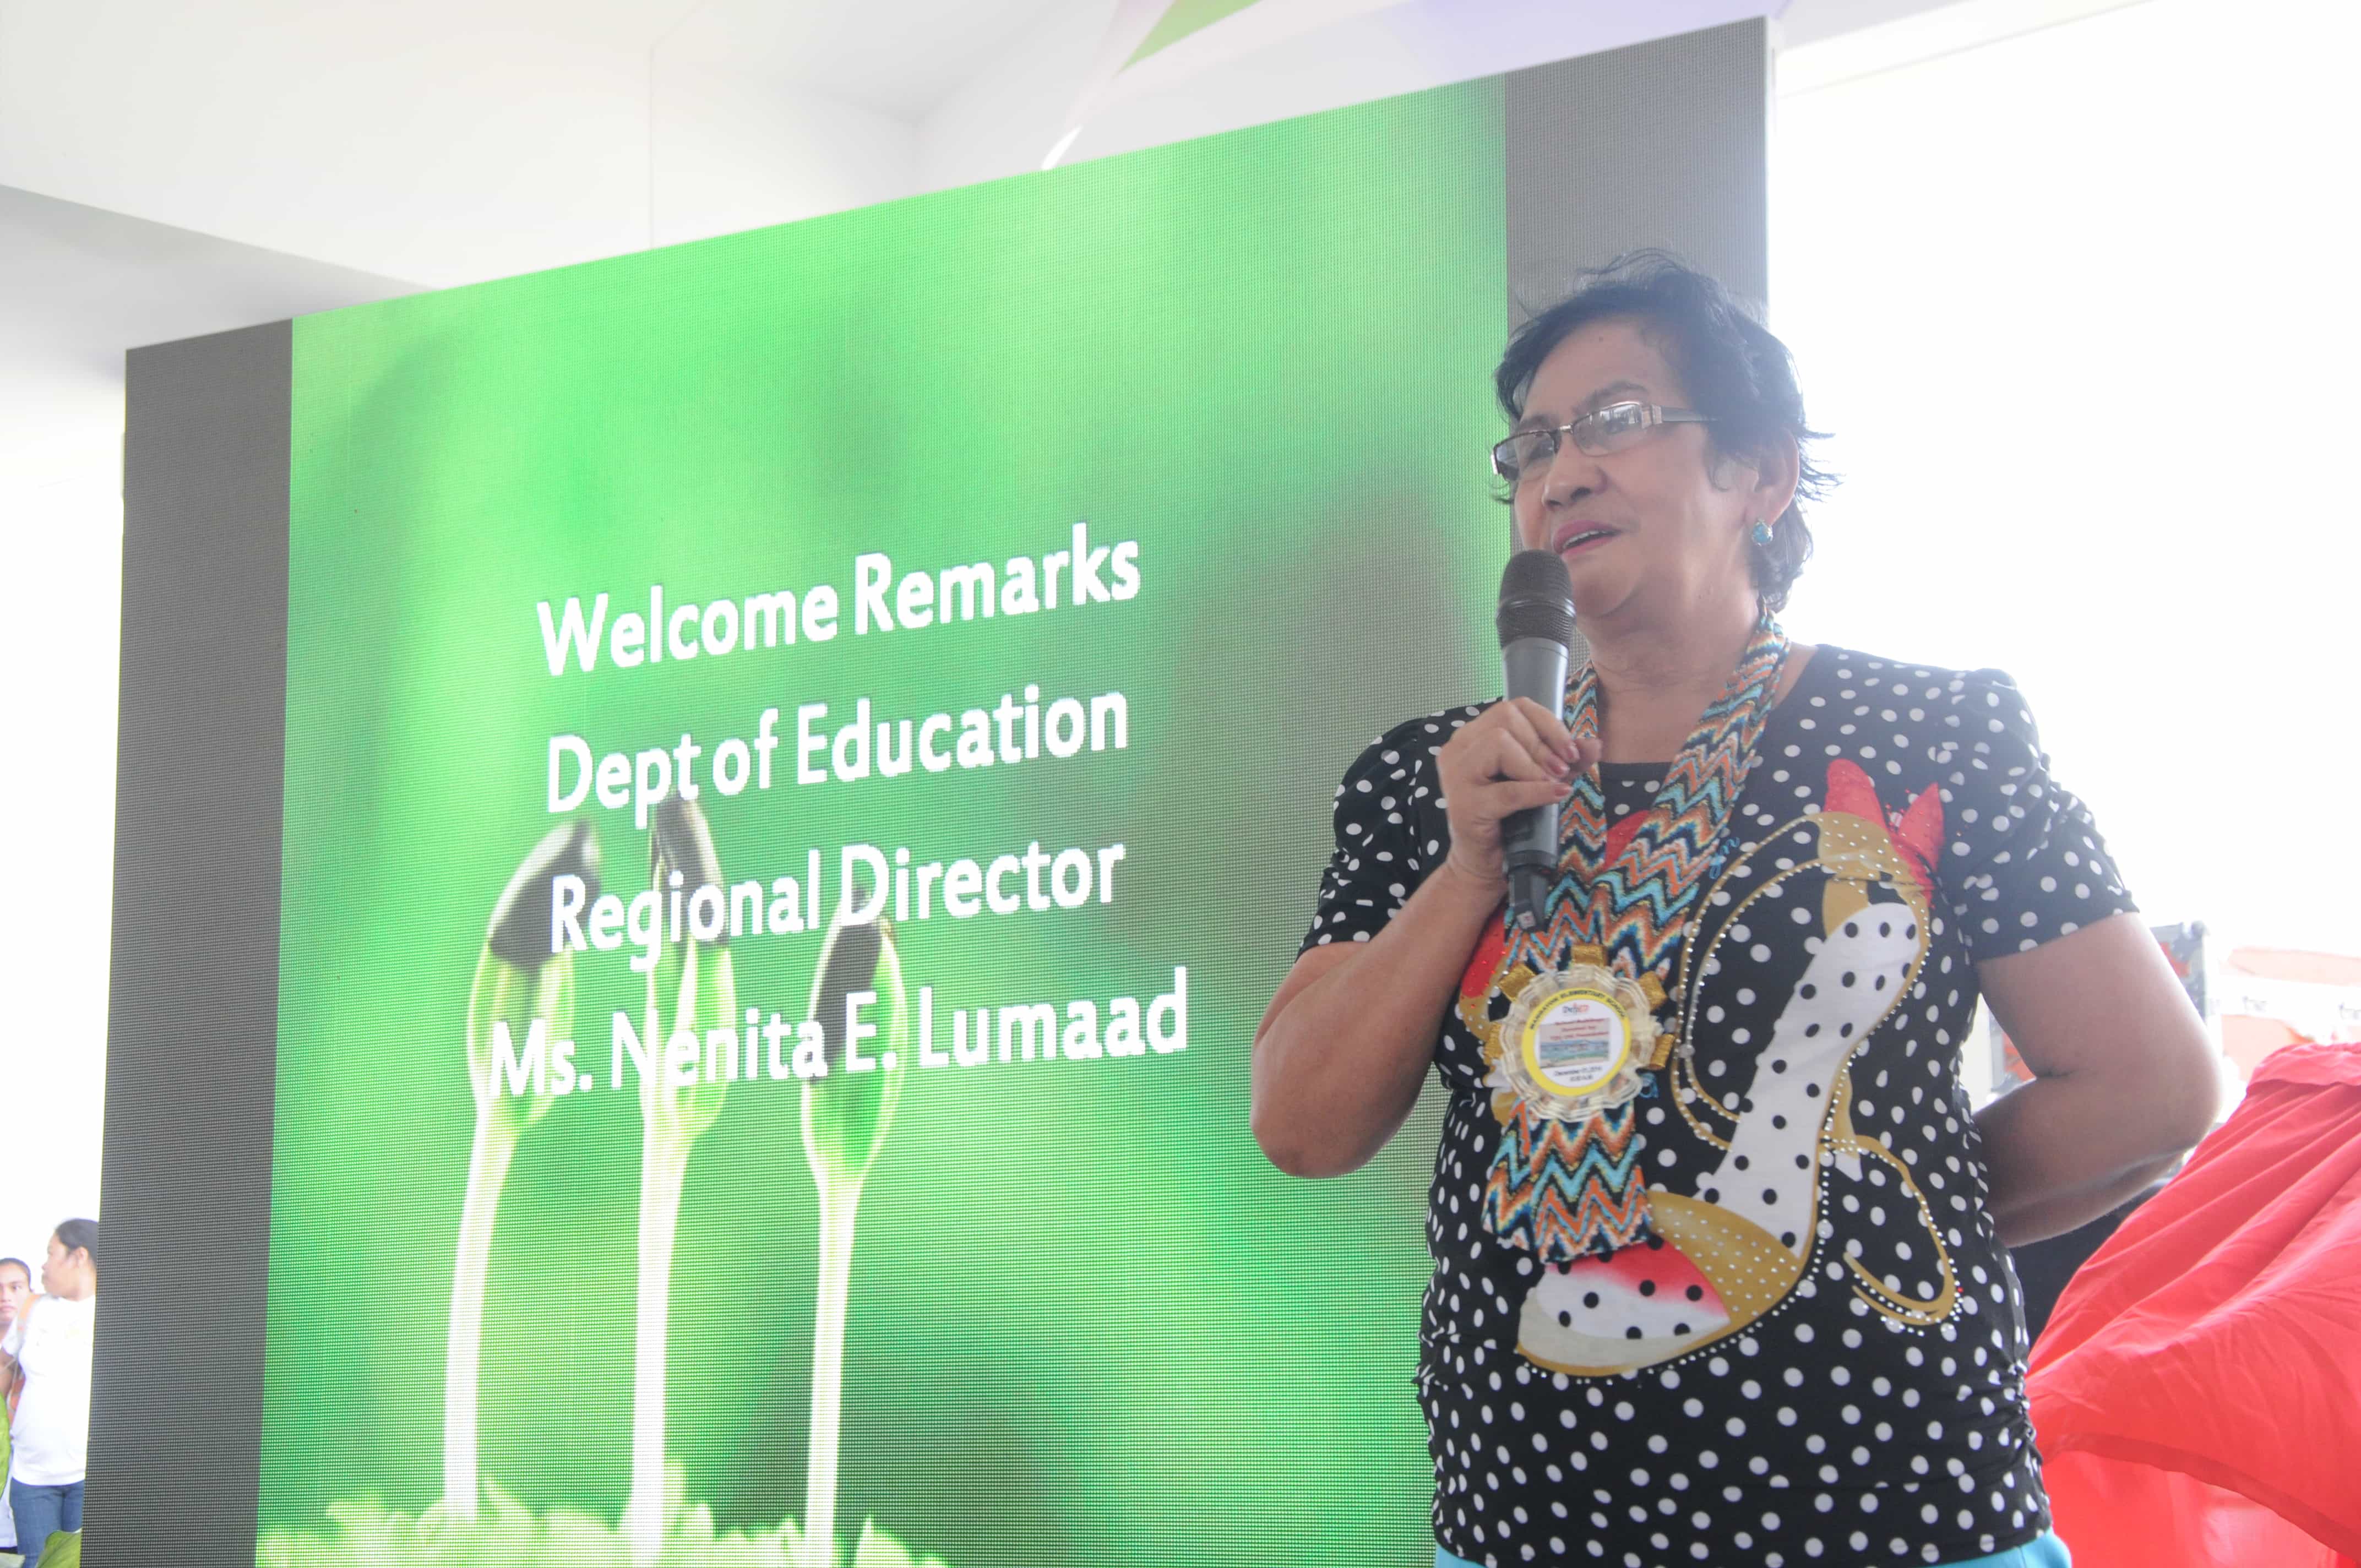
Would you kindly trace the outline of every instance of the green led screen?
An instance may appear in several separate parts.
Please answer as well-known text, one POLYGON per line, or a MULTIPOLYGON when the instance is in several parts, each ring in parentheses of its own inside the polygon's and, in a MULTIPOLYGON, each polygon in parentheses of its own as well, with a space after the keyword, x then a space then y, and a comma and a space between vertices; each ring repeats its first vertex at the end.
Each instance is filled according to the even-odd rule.
POLYGON ((1431 1121, 1349 1179, 1301 1183, 1271 1169, 1247 1131, 1248 1042, 1309 917, 1335 778, 1380 727, 1497 682, 1487 615, 1505 535, 1483 471, 1505 278, 1501 84, 1487 82, 662 252, 304 319, 295 326, 284 877, 258 1560, 263 1563, 1140 1565, 1416 1563, 1428 1552, 1426 1448, 1411 1388, 1431 1121), (489 923, 536 845, 542 896, 488 948, 489 923), (598 885, 553 880, 595 838, 598 885))

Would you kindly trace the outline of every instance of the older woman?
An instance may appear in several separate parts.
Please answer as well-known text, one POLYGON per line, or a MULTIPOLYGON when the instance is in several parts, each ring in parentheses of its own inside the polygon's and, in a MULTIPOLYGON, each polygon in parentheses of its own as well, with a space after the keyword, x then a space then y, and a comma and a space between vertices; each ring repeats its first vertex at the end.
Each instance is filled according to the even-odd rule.
POLYGON ((1315 921, 1254 1044, 1253 1131, 1276 1165, 1301 1177, 1352 1171, 1394 1135, 1432 1063, 1451 1095, 1429 1199, 1430 1252, 1418 1383, 1430 1433, 1437 1563, 2059 1563, 2022 1395, 2026 1346, 2005 1246, 2073 1227, 2143 1188, 2210 1126, 2216 1097, 2207 1039, 2125 894, 2085 806, 2050 781, 2031 718, 2009 677, 1790 642, 1773 619, 1810 548, 1798 500, 1819 481, 1787 351, 1708 278, 1649 255, 1613 267, 1514 334, 1496 380, 1513 433, 1494 450, 1522 545, 1563 556, 1590 658, 1570 681, 1565 721, 1521 699, 1412 718, 1377 740, 1345 774, 1315 921), (1561 874, 1536 929, 1503 925, 1502 818, 1563 800, 1561 874), (1955 1071, 1981 994, 2037 1078, 1974 1116, 1955 1071))

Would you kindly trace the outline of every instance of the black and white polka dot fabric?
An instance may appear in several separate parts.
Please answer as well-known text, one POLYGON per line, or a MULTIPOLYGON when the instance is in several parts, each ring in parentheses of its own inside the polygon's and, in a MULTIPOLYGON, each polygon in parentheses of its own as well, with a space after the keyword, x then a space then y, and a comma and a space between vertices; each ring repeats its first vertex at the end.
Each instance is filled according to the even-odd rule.
MULTIPOLYGON (((1437 1480, 1432 1518, 1438 1544, 1477 1563, 1757 1564, 1947 1563, 2007 1550, 2037 1538, 2048 1520, 2024 1403, 2025 1344, 2013 1276, 1986 1212, 1981 1145, 1956 1071, 1978 1002, 1975 968, 2133 907, 2085 807, 2050 781, 2031 717, 2006 674, 1934 670, 1823 646, 1769 718, 1659 1022, 1681 1034, 1687 1066, 1651 1077, 1640 1117, 1656 1234, 1649 1245, 1555 1269, 1496 1241, 1480 1222, 1483 1184, 1499 1136, 1495 1076, 1464 1015, 1449 1014, 1434 1056, 1450 1100, 1429 1200, 1430 1279, 1417 1380, 1437 1480)), ((1433 755, 1478 707, 1410 720, 1374 741, 1346 773, 1334 806, 1335 848, 1304 948, 1372 938, 1448 851, 1433 755)), ((1610 819, 1649 808, 1662 768, 1620 763, 1601 770, 1610 819)), ((1480 1018, 1493 970, 1479 948, 1462 989, 1480 1018)))

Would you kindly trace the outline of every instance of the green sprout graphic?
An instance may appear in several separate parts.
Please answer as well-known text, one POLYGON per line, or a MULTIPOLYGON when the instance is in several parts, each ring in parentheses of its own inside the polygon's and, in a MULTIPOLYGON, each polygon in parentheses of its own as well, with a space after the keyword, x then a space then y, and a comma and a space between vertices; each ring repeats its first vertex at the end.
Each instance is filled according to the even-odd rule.
POLYGON ((553 1097, 545 1091, 522 1097, 502 1092, 497 1039, 508 1035, 511 1060, 535 1054, 535 1043, 571 1036, 575 996, 573 954, 550 948, 553 880, 565 873, 581 877, 596 896, 600 859, 596 830, 586 821, 554 828, 525 857, 495 905, 473 981, 467 1024, 467 1055, 477 1114, 454 1276, 446 1354, 444 1497, 446 1509, 460 1519, 474 1519, 478 1508, 478 1393, 486 1284, 500 1197, 521 1135, 549 1111, 553 1097))
MULTIPOLYGON (((719 1116, 726 1085, 702 1071, 706 1030, 736 1027, 735 984, 726 930, 708 941, 696 938, 682 917, 668 932, 648 981, 644 1037, 651 1058, 640 1088, 643 1123, 631 1489, 620 1529, 642 1561, 653 1561, 665 1535, 664 1455, 666 1339, 671 1266, 679 1204, 693 1145, 719 1116), (689 1083, 673 1082, 674 1041, 686 1036, 689 1083)), ((696 803, 675 795, 657 806, 651 840, 652 884, 660 898, 693 901, 699 889, 725 886, 708 826, 696 803)))
MULTIPOLYGON (((483 1517, 470 1521, 455 1520, 437 1506, 418 1518, 387 1510, 374 1501, 344 1501, 328 1505, 333 1538, 270 1532, 258 1544, 258 1568, 642 1568, 652 1561, 604 1520, 564 1508, 539 1516, 488 1481, 483 1517)), ((807 1560, 806 1540, 792 1522, 747 1533, 718 1530, 708 1508, 686 1503, 681 1467, 673 1464, 667 1474, 667 1527, 653 1562, 653 1568, 802 1568, 807 1560)), ((848 1568, 947 1568, 940 1559, 912 1552, 873 1524, 865 1527, 848 1568)))
MULTIPOLYGON (((886 1136, 907 1070, 907 1019, 902 972, 892 926, 883 918, 850 925, 844 915, 869 902, 869 890, 856 882, 825 939, 814 981, 808 1016, 822 1030, 828 1073, 804 1083, 803 1141, 818 1195, 818 1231, 804 1568, 834 1568, 834 1530, 843 1354, 857 1210, 862 1185, 886 1136), (850 1070, 847 1047, 853 1022, 866 1010, 863 999, 884 1011, 876 1034, 883 1048, 862 1058, 874 1065, 865 1071, 850 1070)), ((855 1563, 868 1562, 867 1532, 855 1563)))
POLYGON ((642 1083, 642 1157, 631 1495, 617 1524, 563 1507, 540 1515, 477 1474, 476 1403, 486 1267, 499 1196, 522 1129, 548 1113, 553 1096, 522 1092, 517 1079, 537 1031, 546 1043, 571 1035, 575 1000, 572 954, 548 952, 553 879, 572 872, 598 896, 599 845, 587 822, 554 829, 526 859, 497 902, 468 1008, 469 1062, 478 1113, 453 1295, 443 1499, 412 1517, 369 1497, 328 1505, 329 1535, 269 1531, 258 1541, 258 1568, 948 1568, 940 1559, 912 1552, 869 1519, 843 1560, 834 1535, 843 1360, 858 1197, 889 1131, 909 1066, 906 982, 893 927, 884 919, 854 924, 846 915, 870 903, 871 888, 855 882, 823 941, 802 1035, 817 1030, 827 1073, 803 1082, 802 1138, 818 1193, 818 1254, 806 1519, 749 1532, 717 1530, 709 1508, 688 1501, 684 1470, 664 1459, 669 1276, 678 1210, 693 1146, 720 1113, 723 1082, 706 1080, 706 1032, 736 1024, 734 972, 725 932, 699 940, 688 910, 699 887, 724 887, 709 827, 695 804, 674 798, 656 807, 651 843, 653 884, 667 913, 664 939, 649 976, 643 1036, 650 1058, 642 1083), (675 927, 668 916, 677 892, 684 912, 675 927), (495 1037, 504 1032, 511 1045, 505 1064, 495 1037))

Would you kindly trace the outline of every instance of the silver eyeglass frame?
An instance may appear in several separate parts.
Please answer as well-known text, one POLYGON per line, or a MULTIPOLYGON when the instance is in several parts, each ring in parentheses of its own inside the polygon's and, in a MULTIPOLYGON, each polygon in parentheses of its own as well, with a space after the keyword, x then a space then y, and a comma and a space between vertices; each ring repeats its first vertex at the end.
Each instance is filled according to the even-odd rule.
POLYGON ((1691 411, 1626 400, 1593 410, 1565 425, 1514 432, 1489 448, 1494 477, 1512 487, 1521 482, 1521 473, 1508 462, 1508 449, 1515 443, 1537 436, 1551 437, 1549 449, 1539 463, 1531 466, 1536 471, 1543 470, 1556 457, 1565 437, 1573 435, 1576 448, 1591 455, 1610 455, 1615 448, 1596 450, 1585 445, 1577 433, 1584 425, 1609 415, 1625 415, 1631 411, 1639 410, 1642 430, 1667 424, 1685 423, 1710 424, 1712 418, 1691 411))

